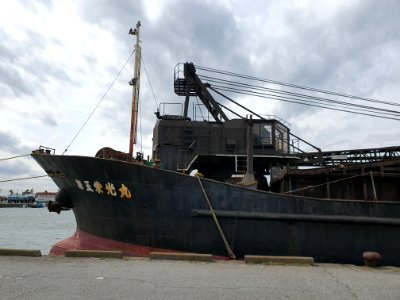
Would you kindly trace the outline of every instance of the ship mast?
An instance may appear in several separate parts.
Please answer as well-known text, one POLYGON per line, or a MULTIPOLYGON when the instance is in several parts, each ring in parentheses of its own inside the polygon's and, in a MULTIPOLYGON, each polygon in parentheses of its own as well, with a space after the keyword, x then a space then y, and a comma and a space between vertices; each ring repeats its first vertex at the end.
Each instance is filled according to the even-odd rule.
POLYGON ((137 123, 138 109, 139 96, 140 82, 140 76, 141 54, 140 37, 139 33, 141 24, 140 21, 138 21, 135 29, 130 28, 129 34, 136 35, 135 53, 134 68, 134 77, 129 83, 132 87, 132 102, 131 125, 130 134, 129 155, 131 159, 133 156, 133 146, 136 142, 137 123))

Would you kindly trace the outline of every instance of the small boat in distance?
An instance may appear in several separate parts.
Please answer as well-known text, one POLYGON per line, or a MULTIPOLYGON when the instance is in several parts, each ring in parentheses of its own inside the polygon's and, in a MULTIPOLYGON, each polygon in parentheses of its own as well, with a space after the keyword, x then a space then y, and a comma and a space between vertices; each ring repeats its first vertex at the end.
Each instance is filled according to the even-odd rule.
POLYGON ((100 149, 95 157, 58 155, 42 146, 31 155, 60 188, 56 201, 49 206, 49 210, 59 212, 63 209, 72 209, 76 217, 77 229, 72 236, 54 245, 49 254, 62 255, 67 249, 120 250, 127 256, 148 256, 152 251, 210 253, 215 257, 242 258, 246 255, 310 256, 317 262, 362 264, 364 251, 380 252, 382 265, 400 265, 400 204, 399 200, 400 147, 324 152, 293 134, 288 123, 276 117, 265 117, 235 102, 249 113, 247 117, 241 116, 211 94, 215 92, 227 101, 234 101, 215 87, 228 84, 214 79, 204 82, 207 77, 197 75, 198 67, 191 63, 179 64, 175 70, 174 86, 176 94, 184 97, 182 114, 174 115, 157 112, 157 119, 153 132, 152 159, 145 160, 141 152, 133 158, 133 147, 135 139, 140 79, 140 21, 130 33, 136 36, 134 77, 130 83, 133 88, 131 130, 129 154, 107 147, 100 149), (207 111, 206 116, 197 104, 193 106, 193 115, 189 116, 189 102, 194 97, 198 97, 207 111), (302 151, 298 146, 297 141, 305 142, 313 151, 302 151))

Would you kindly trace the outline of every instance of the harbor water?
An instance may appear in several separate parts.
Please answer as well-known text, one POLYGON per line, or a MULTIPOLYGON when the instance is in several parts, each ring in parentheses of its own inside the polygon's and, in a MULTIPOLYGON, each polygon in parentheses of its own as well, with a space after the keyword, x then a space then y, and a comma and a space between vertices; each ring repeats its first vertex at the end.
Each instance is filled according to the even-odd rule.
POLYGON ((61 240, 70 236, 74 233, 76 226, 74 215, 72 211, 63 211, 59 214, 55 213, 51 213, 45 208, 0 208, 0 248, 25 249, 34 249, 41 250, 42 255, 48 255, 52 245, 61 240))

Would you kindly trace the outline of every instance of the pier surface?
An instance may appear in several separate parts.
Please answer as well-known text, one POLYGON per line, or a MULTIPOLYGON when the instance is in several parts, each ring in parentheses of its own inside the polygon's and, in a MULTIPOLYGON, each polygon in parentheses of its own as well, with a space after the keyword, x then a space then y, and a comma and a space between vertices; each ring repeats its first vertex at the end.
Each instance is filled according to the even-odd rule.
POLYGON ((18 257, 0 256, 0 281, 1 299, 400 299, 400 268, 392 267, 372 268, 350 265, 317 264, 313 266, 296 266, 247 264, 242 261, 192 262, 140 259, 142 258, 116 259, 54 257, 49 256, 37 257, 18 257))

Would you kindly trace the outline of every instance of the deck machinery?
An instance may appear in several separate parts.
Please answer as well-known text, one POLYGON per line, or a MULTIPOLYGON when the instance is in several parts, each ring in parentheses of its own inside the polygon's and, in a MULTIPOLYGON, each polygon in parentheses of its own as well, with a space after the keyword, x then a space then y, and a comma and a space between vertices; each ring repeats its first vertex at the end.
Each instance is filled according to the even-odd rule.
POLYGON ((216 101, 209 91, 212 87, 207 83, 203 83, 197 74, 193 63, 177 64, 175 69, 174 88, 176 94, 185 97, 182 115, 173 115, 156 113, 158 120, 153 131, 153 160, 160 161, 163 168, 174 171, 187 172, 196 169, 208 178, 234 183, 247 171, 247 127, 252 126, 252 150, 254 176, 258 183, 259 189, 277 192, 329 198, 372 200, 378 200, 381 195, 397 202, 400 191, 396 184, 400 174, 400 147, 325 152, 291 133, 290 127, 285 121, 275 118, 263 118, 257 114, 258 118, 241 117, 223 104, 216 101), (190 97, 198 97, 209 115, 199 120, 193 112, 193 121, 188 114, 190 97), (306 152, 300 149, 295 142, 300 140, 313 148, 314 152, 306 152), (235 114, 239 118, 229 119, 222 108, 235 114))
MULTIPOLYGON (((181 96, 185 96, 184 111, 183 115, 158 115, 159 120, 154 128, 153 137, 153 159, 159 159, 165 169, 187 172, 196 169, 207 177, 218 180, 228 180, 234 175, 241 174, 247 170, 246 158, 247 154, 246 130, 250 120, 245 118, 229 119, 221 108, 221 104, 216 101, 207 89, 209 85, 202 82, 197 75, 194 65, 186 62, 183 66, 183 78, 178 76, 180 72, 176 72, 175 81, 175 92, 181 96), (188 116, 189 98, 195 96, 199 98, 211 116, 213 120, 191 120, 188 116)), ((278 119, 252 119, 254 170, 255 176, 259 181, 260 188, 264 189, 268 188, 264 175, 268 173, 271 167, 279 163, 286 164, 292 160, 299 159, 290 154, 290 128, 278 119)))

